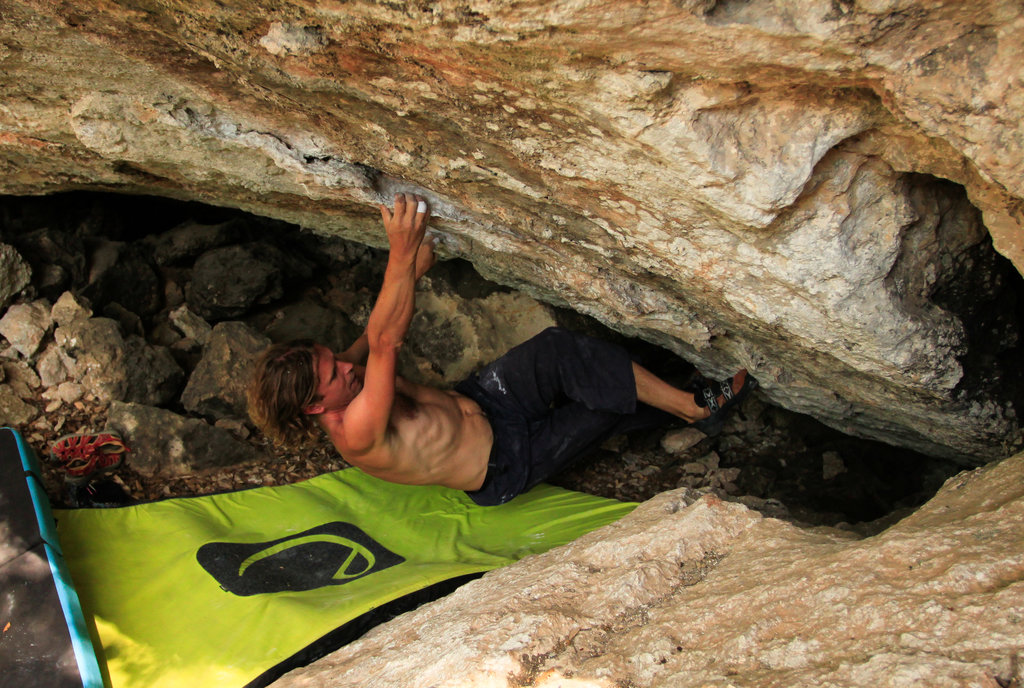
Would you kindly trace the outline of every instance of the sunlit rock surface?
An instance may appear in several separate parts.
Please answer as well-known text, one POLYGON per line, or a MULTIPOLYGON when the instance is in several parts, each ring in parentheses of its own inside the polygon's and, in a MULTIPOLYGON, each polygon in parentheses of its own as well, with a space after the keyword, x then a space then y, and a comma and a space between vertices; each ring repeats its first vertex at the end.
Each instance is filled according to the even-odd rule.
POLYGON ((952 478, 927 505, 883 532, 863 539, 837 530, 800 528, 708 496, 695 500, 684 490, 659 495, 619 522, 589 534, 568 545, 485 575, 440 601, 401 616, 324 659, 290 673, 273 685, 283 688, 375 688, 411 686, 501 688, 527 685, 548 688, 826 686, 1004 686, 1021 677, 1018 656, 1024 623, 1024 454, 952 478))
POLYGON ((583 1, 383 3, 370 2, 178 3, 167 0, 79 3, 6 0, 0 25, 0 193, 36 194, 84 188, 164 195, 235 207, 378 245, 383 242, 374 205, 399 190, 415 190, 430 198, 444 255, 469 258, 485 275, 672 349, 712 375, 749 367, 772 401, 850 432, 973 464, 1005 456, 1021 443, 1019 365, 1019 274, 987 245, 1024 267, 1024 132, 1021 127, 1024 18, 1018 1, 922 3, 898 0, 743 3, 696 0, 648 3, 583 1))

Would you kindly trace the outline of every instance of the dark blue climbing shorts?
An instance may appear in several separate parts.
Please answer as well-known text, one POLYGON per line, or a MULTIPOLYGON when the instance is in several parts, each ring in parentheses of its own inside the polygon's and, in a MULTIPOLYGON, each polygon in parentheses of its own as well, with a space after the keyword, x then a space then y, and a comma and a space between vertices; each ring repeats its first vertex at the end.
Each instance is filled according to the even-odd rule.
POLYGON ((495 436, 487 474, 481 489, 466 492, 474 502, 483 506, 502 504, 566 468, 595 449, 608 438, 631 430, 658 427, 676 419, 671 415, 638 402, 630 356, 620 346, 559 328, 549 328, 506 354, 456 386, 456 390, 477 402, 490 421, 495 436))

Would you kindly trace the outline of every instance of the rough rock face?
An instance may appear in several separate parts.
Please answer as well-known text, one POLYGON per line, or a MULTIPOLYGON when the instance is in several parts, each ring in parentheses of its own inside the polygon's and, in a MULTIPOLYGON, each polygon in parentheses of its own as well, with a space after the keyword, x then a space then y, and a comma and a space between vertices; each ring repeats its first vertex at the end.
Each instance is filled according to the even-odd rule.
MULTIPOLYGON (((429 197, 444 254, 468 258, 489 277, 673 349, 712 374, 748 366, 772 401, 849 431, 972 463, 1005 456, 1020 442, 1020 273, 1024 261, 1021 54, 1024 19, 1019 2, 875 0, 621 2, 590 0, 399 3, 286 0, 244 3, 107 0, 83 5, 46 0, 0 2, 0 193, 37 194, 84 188, 159 195, 230 206, 381 246, 376 204, 400 189, 429 197)), ((842 531, 802 529, 707 496, 671 492, 641 506, 633 516, 562 549, 492 574, 281 681, 283 685, 591 686, 1010 685, 1021 680, 1018 653, 1024 612, 1022 456, 955 479, 923 509, 883 533, 863 539, 842 531)), ((119 247, 79 245, 44 228, 17 242, 0 234, 0 303, 10 304, 29 278, 39 297, 56 300, 62 273, 97 276, 119 247), (18 256, 53 255, 52 274, 27 274, 18 256)), ((152 438, 147 472, 192 470, 246 457, 228 435, 142 404, 115 404, 112 426, 127 434, 181 421, 188 444, 170 447, 171 432, 152 438)), ((161 266, 234 243, 232 227, 183 229, 151 252, 161 266)), ((38 412, 12 390, 42 384, 26 366, 4 363, 0 414, 24 425, 38 412)), ((37 365, 47 387, 70 374, 59 355, 42 350, 37 365)), ((445 302, 423 298, 417 327, 444 322, 445 302)), ((188 311, 173 322, 196 343, 208 334, 188 311)), ((496 295, 497 310, 538 323, 512 296, 496 295)), ((437 346, 423 360, 450 364, 454 353, 437 346)), ((506 343, 488 335, 469 344, 501 350, 506 343)), ((314 311, 305 308, 280 322, 282 332, 314 311)), ((114 271, 102 292, 129 291, 114 271)), ((338 320, 323 329, 342 337, 351 323, 338 320)), ((59 331, 75 329, 54 314, 59 331)))
POLYGON ((898 0, 786 2, 446 1, 422 4, 368 2, 182 3, 158 0, 92 4, 7 0, 0 27, 3 103, 0 114, 0 193, 37 194, 82 187, 164 195, 231 206, 380 245, 374 204, 403 189, 430 197, 445 254, 467 257, 486 275, 673 349, 712 374, 748 366, 773 401, 844 430, 971 463, 1004 456, 1021 443, 1015 358, 1020 340, 1016 304, 1006 290, 1020 275, 996 261, 986 243, 1024 267, 1024 135, 1021 128, 1024 15, 1014 0, 926 3, 898 0))
POLYGON ((490 573, 440 601, 401 616, 328 657, 287 675, 273 685, 283 688, 529 686, 572 688, 727 686, 1006 686, 1021 678, 1018 656, 1024 623, 1024 545, 1019 525, 1024 515, 1024 454, 952 478, 926 506, 879 534, 865 539, 831 529, 805 530, 708 496, 694 500, 686 490, 660 494, 620 521, 555 550, 490 573))

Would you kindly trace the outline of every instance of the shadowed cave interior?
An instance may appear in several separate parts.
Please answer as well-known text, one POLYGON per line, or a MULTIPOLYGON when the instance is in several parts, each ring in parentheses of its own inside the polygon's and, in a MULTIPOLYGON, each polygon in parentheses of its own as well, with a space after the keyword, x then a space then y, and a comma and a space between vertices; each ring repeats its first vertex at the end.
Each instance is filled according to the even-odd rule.
MULTIPOLYGON (((0 241, 14 246, 32 266, 33 282, 15 302, 45 298, 52 303, 67 289, 88 299, 95 316, 105 315, 140 329, 150 343, 158 343, 169 311, 182 303, 196 255, 160 264, 153 255, 151 238, 187 223, 230 227, 232 241, 273 245, 284 257, 276 292, 237 318, 258 329, 267 328, 277 308, 303 297, 338 305, 339 298, 324 299, 325 293, 347 293, 352 322, 364 322, 387 260, 383 251, 320 235, 280 222, 230 209, 153 197, 75 191, 46 197, 5 197, 0 200, 0 241), (99 271, 94 260, 113 242, 119 246, 116 268, 99 271)), ((762 512, 808 524, 840 525, 870 534, 928 499, 946 479, 966 466, 877 442, 847 436, 808 417, 772 405, 760 392, 745 403, 718 437, 707 438, 682 452, 673 452, 662 431, 611 440, 587 461, 551 480, 555 485, 618 499, 639 501, 679 486, 714 491, 726 498, 737 499, 762 512)), ((890 278, 906 291, 930 289, 932 301, 960 315, 972 342, 963 360, 966 386, 987 388, 1020 406, 1021 386, 1001 380, 1019 362, 1024 282, 1010 263, 995 252, 987 239, 955 259, 956 281, 921 287, 911 253, 899 260, 890 278)), ((345 465, 325 442, 297 462, 281 456, 227 477, 222 474, 160 479, 139 476, 126 465, 116 479, 133 499, 146 500, 297 480, 345 465)), ((662 364, 683 380, 693 367, 651 344, 625 338, 584 315, 552 307, 557 323, 620 342, 656 372, 662 364)), ((96 416, 96 406, 66 407, 42 414, 28 429, 27 438, 39 456, 44 458, 49 443, 68 431, 99 429, 106 419, 96 416)), ((510 289, 482 279, 465 260, 440 261, 430 274, 430 287, 454 299, 473 299, 510 289)), ((409 353, 441 364, 460 355, 454 340, 433 322, 437 337, 425 344, 410 338, 409 353)), ((70 499, 57 475, 50 474, 45 481, 52 501, 60 506, 70 499)), ((197 364, 199 352, 173 351, 186 374, 197 364)), ((961 188, 950 184, 950 203, 967 202, 961 188)), ((933 178, 911 177, 909 183, 924 187, 936 183, 933 178)), ((1 355, 12 360, 19 355, 10 348, 1 355)), ((247 439, 267 448, 257 433, 247 439)), ((42 398, 30 401, 42 410, 47 404, 42 398)), ((170 410, 188 414, 179 404, 170 410)))

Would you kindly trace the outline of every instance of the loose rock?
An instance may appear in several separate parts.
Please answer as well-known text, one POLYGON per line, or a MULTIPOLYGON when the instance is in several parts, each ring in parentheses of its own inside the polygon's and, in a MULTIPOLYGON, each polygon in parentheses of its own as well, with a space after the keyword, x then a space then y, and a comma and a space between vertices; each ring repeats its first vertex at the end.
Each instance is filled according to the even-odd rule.
POLYGON ((30 284, 32 272, 30 266, 14 247, 0 242, 0 311, 6 308, 13 298, 30 284))
POLYGON ((56 342, 60 346, 75 377, 91 392, 104 401, 116 400, 151 404, 165 404, 176 397, 185 375, 166 348, 150 346, 139 336, 123 337, 116 322, 107 318, 91 318, 86 320, 77 320, 55 331, 56 342))
POLYGON ((71 292, 64 292, 56 301, 51 311, 51 316, 54 322, 59 326, 66 326, 79 319, 87 319, 94 314, 87 304, 82 299, 71 292))
POLYGON ((51 304, 43 299, 31 303, 12 305, 0 319, 0 334, 5 338, 26 358, 34 357, 53 324, 51 313, 51 304))
POLYGON ((24 402, 9 385, 0 385, 0 418, 3 418, 3 424, 16 428, 26 425, 34 419, 38 414, 37 410, 32 406, 24 402))
POLYGON ((37 390, 41 384, 40 377, 30 365, 22 360, 5 360, 0 365, 4 372, 5 382, 8 387, 22 399, 28 400, 34 398, 37 390))
POLYGON ((665 434, 661 441, 661 445, 664 450, 671 454, 682 454, 698 444, 707 437, 705 434, 693 427, 688 427, 678 430, 670 431, 665 434))
POLYGON ((36 365, 36 369, 39 375, 41 383, 45 388, 54 387, 60 384, 66 380, 68 376, 68 371, 65 363, 65 359, 59 347, 55 343, 51 343, 39 358, 36 365))
POLYGON ((191 311, 185 304, 173 310, 168 316, 171 323, 184 337, 189 339, 201 346, 205 345, 213 328, 208 322, 191 311))

